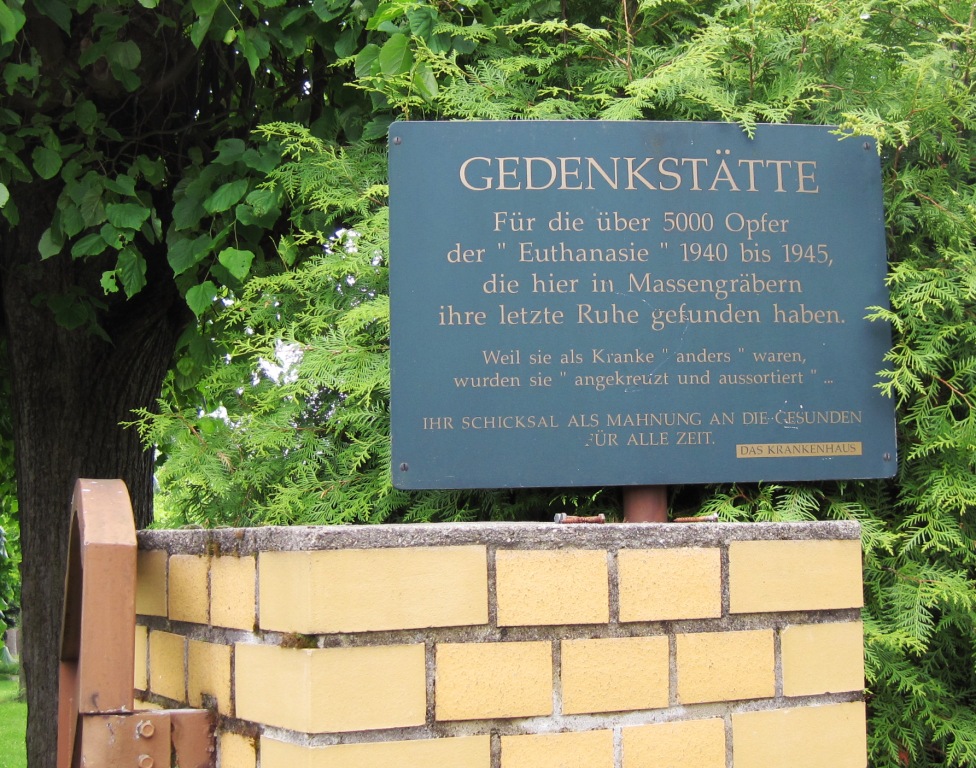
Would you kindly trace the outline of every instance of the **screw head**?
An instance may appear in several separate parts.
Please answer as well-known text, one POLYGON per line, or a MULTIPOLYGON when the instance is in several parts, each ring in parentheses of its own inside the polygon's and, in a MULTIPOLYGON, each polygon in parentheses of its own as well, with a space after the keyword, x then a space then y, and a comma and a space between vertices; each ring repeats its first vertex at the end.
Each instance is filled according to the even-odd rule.
POLYGON ((137 738, 152 738, 155 732, 155 725, 150 721, 140 721, 136 726, 135 731, 137 738))
POLYGON ((137 760, 137 764, 138 768, 153 768, 154 764, 154 759, 149 755, 144 754, 139 756, 137 760))

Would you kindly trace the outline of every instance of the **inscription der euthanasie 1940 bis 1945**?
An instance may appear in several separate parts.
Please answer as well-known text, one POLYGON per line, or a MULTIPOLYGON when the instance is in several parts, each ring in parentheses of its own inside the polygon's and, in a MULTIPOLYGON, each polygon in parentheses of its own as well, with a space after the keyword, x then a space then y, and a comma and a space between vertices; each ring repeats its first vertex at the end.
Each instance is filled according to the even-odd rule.
POLYGON ((824 127, 761 126, 751 139, 734 126, 705 124, 405 123, 391 130, 391 285, 394 479, 402 488, 628 484, 884 476, 894 471, 893 411, 875 387, 890 340, 890 329, 866 319, 871 307, 886 304, 878 158, 870 141, 840 139, 824 127))

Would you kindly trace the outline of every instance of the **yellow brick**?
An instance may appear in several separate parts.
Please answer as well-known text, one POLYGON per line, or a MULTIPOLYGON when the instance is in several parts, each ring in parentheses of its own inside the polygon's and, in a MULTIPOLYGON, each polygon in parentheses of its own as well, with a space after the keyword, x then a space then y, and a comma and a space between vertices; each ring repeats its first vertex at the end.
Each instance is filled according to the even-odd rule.
POLYGON ((501 768, 614 768, 613 734, 611 730, 550 734, 501 736, 501 768))
POLYGON ((137 557, 136 613, 142 615, 167 616, 167 598, 166 594, 167 582, 167 569, 168 553, 162 550, 139 550, 137 557))
POLYGON ((204 556, 188 555, 174 555, 170 558, 169 569, 168 613, 169 619, 204 624, 209 623, 209 558, 204 556))
POLYGON ((677 651, 678 700, 682 704, 740 700, 772 697, 775 693, 774 656, 774 640, 772 630, 677 634, 677 651))
POLYGON ((577 640, 561 641, 562 710, 567 714, 626 711, 667 707, 669 699, 669 644, 666 636, 577 640))
POLYGON ((721 580, 721 554, 718 548, 682 548, 676 549, 620 550, 618 557, 620 622, 688 619, 720 617, 722 609, 721 580))
POLYGON ((134 688, 140 690, 146 690, 148 686, 147 666, 148 660, 148 627, 136 625, 135 630, 134 676, 134 688))
MULTIPOLYGON (((717 719, 680 721, 624 728, 622 732, 623 768, 726 768, 726 741, 724 720, 717 719)), ((770 764, 767 768, 786 768, 787 764, 781 766, 770 764)))
POLYGON ((550 642, 499 642, 491 643, 440 644, 436 648, 436 719, 441 720, 459 720, 493 718, 508 718, 552 714, 552 648, 550 642))
POLYGON ((219 736, 218 751, 218 768, 255 768, 256 762, 256 755, 255 742, 253 738, 223 731, 219 736))
POLYGON ((499 626, 520 626, 604 623, 609 622, 609 596, 607 554, 604 550, 503 550, 496 553, 498 620, 499 626))
POLYGON ((863 768, 866 764, 866 729, 864 704, 860 702, 732 714, 733 749, 736 768, 770 768, 774 766, 788 766, 792 768, 863 768))
POLYGON ((730 606, 733 613, 854 608, 863 606, 860 542, 856 540, 792 541, 732 541, 729 550, 730 572, 730 606))
POLYGON ((251 631, 255 627, 255 585, 256 557, 246 557, 222 556, 211 559, 211 591, 210 620, 212 625, 251 631))
POLYGON ((149 691, 181 703, 186 702, 184 657, 185 653, 185 638, 179 635, 160 631, 151 631, 148 638, 149 650, 149 691))
POLYGON ((309 733, 335 732, 412 726, 425 723, 426 703, 425 651, 423 644, 325 649, 296 649, 273 646, 237 644, 235 650, 236 717, 243 719, 309 733))
POLYGON ((487 556, 485 546, 406 548, 297 552, 266 552, 259 555, 260 626, 265 629, 311 634, 333 632, 351 632, 486 624, 488 619, 487 556))
POLYGON ((225 715, 232 715, 231 682, 231 646, 203 642, 190 639, 188 643, 187 662, 188 701, 192 707, 205 707, 204 694, 215 698, 218 712, 225 715))
POLYGON ((863 629, 861 622, 790 625, 781 632, 781 645, 784 693, 787 697, 862 690, 864 686, 863 629))
POLYGON ((266 736, 261 739, 261 768, 491 768, 490 736, 482 736, 371 743, 358 743, 321 747, 308 747, 282 742, 266 736))

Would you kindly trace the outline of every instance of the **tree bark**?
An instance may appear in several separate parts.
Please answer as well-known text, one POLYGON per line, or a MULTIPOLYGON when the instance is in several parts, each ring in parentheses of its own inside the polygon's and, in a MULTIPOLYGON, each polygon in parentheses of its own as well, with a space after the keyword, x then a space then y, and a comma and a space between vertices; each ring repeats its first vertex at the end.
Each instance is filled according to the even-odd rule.
MULTIPOLYGON (((72 259, 66 253, 41 262, 36 245, 49 221, 57 191, 31 189, 31 198, 39 203, 30 210, 23 206, 21 224, 8 233, 0 254, 8 369, 12 384, 12 403, 22 547, 22 582, 23 662, 28 698, 27 755, 30 768, 56 768, 57 676, 71 494, 76 478, 122 478, 129 488, 138 527, 144 527, 152 517, 152 456, 142 448, 136 430, 120 426, 136 408, 153 408, 186 317, 172 279, 153 279, 142 293, 128 301, 119 301, 100 316, 108 341, 83 328, 70 330, 58 324, 43 299, 76 291, 99 299, 98 281, 106 264, 72 259)), ((149 261, 165 268, 165 255, 161 252, 149 261)))

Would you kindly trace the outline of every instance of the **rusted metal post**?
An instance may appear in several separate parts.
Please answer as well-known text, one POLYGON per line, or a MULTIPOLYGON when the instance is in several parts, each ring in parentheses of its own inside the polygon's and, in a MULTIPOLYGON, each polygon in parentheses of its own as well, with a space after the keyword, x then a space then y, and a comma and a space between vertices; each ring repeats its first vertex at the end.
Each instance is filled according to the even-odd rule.
POLYGON ((69 540, 59 673, 58 768, 69 768, 79 739, 79 716, 84 713, 112 713, 131 712, 133 707, 136 547, 135 530, 125 484, 120 481, 78 481, 74 495, 69 540))
POLYGON ((562 524, 602 524, 607 521, 603 513, 593 516, 575 516, 564 513, 557 513, 554 517, 554 522, 562 524))
POLYGON ((624 522, 629 523, 638 523, 645 522, 664 523, 668 522, 667 485, 654 485, 652 486, 627 486, 623 488, 623 500, 624 522))
POLYGON ((137 544, 131 507, 125 484, 117 480, 79 480, 76 485, 72 508, 60 658, 57 768, 82 768, 86 766, 134 766, 138 768, 169 768, 175 758, 182 768, 211 768, 214 764, 214 734, 211 714, 205 710, 170 710, 134 711, 135 602, 137 544))

